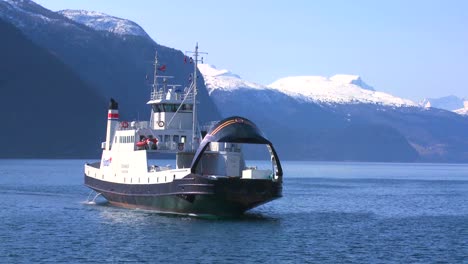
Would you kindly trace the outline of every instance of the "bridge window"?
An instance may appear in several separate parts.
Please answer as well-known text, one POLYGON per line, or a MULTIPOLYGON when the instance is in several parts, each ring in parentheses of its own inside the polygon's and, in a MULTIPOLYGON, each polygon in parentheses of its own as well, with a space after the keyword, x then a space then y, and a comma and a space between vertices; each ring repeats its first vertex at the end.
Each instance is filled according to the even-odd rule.
POLYGON ((154 105, 153 106, 153 111, 156 112, 176 112, 179 106, 179 104, 156 104, 154 105))
POLYGON ((189 104, 183 104, 181 108, 181 110, 186 111, 192 111, 193 109, 193 105, 189 104))
POLYGON ((153 111, 156 112, 163 112, 164 110, 163 106, 160 104, 155 104, 151 107, 153 107, 153 111))

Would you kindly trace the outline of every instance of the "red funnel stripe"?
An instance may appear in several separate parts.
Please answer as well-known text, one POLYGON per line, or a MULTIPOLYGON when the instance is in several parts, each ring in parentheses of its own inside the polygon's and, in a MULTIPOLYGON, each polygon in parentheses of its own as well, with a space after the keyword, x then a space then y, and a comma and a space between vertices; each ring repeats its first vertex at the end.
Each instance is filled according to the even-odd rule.
POLYGON ((118 119, 119 118, 119 114, 117 113, 108 113, 108 119, 118 119))

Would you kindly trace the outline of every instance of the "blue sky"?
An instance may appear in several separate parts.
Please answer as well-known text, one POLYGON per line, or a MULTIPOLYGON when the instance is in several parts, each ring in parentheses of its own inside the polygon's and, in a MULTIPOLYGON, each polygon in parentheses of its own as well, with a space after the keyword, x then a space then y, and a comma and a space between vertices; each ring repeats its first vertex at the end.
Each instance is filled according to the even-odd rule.
POLYGON ((269 84, 278 79, 286 76, 309 75, 331 76, 335 74, 351 74, 360 75, 364 81, 379 90, 417 101, 425 97, 438 97, 452 94, 462 97, 468 97, 468 10, 468 1, 418 1, 377 1, 367 0, 345 1, 326 0, 320 1, 276 1, 256 0, 216 1, 212 0, 198 1, 183 1, 177 0, 165 1, 143 0, 135 1, 113 0, 76 0, 72 1, 54 0, 38 0, 36 2, 51 10, 78 9, 98 11, 135 21, 158 43, 184 51, 193 49, 195 42, 199 41, 200 49, 209 53, 205 61, 218 67, 229 69, 245 79, 262 84, 269 84))

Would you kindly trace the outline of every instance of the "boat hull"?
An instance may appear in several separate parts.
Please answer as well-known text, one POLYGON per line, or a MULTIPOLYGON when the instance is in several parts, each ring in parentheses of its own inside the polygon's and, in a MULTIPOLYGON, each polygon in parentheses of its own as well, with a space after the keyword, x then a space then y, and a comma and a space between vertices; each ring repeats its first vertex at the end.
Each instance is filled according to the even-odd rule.
POLYGON ((128 208, 135 208, 158 211, 156 212, 190 215, 208 216, 231 217, 241 215, 246 211, 260 205, 278 198, 282 197, 282 184, 268 179, 249 179, 221 177, 208 177, 195 174, 191 174, 182 179, 176 179, 168 183, 150 184, 125 184, 109 182, 105 181, 85 175, 85 185, 94 190, 100 193, 113 205, 128 208))

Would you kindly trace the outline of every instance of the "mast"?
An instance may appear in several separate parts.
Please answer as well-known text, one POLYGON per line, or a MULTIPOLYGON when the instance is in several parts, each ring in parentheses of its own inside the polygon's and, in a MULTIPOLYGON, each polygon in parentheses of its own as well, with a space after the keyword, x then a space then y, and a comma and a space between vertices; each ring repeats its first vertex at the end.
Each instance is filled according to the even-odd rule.
POLYGON ((153 85, 153 92, 156 93, 157 91, 157 71, 158 65, 157 50, 155 53, 154 68, 153 85))
POLYGON ((197 137, 196 139, 197 133, 196 135, 197 123, 197 116, 196 105, 197 85, 197 73, 198 53, 198 41, 196 44, 194 56, 195 57, 194 64, 193 85, 193 117, 192 138, 192 151, 195 152, 196 150, 195 146, 197 137))
MULTIPOLYGON (((198 137, 197 131, 198 129, 197 110, 196 104, 197 106, 196 96, 198 91, 197 86, 197 78, 198 80, 197 72, 198 68, 197 65, 199 60, 198 59, 199 54, 209 54, 205 52, 199 52, 198 49, 198 41, 196 44, 195 50, 194 52, 188 51, 186 51, 186 54, 193 54, 194 58, 194 68, 192 84, 191 88, 193 95, 193 104, 192 137, 192 151, 194 152, 197 150, 199 141, 198 143, 197 141, 198 137)), ((203 56, 201 60, 203 64, 203 56)), ((191 62, 192 64, 192 58, 190 58, 191 62)))

